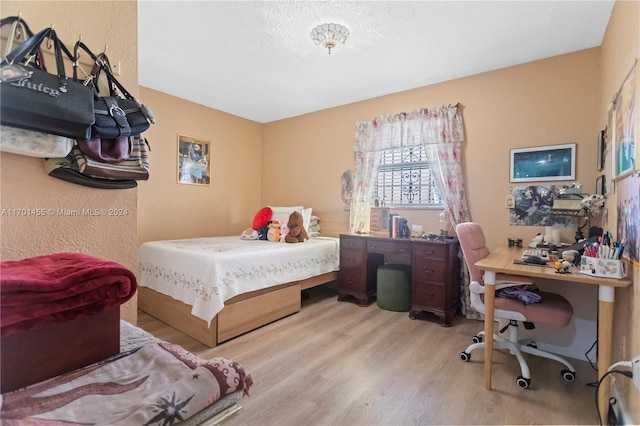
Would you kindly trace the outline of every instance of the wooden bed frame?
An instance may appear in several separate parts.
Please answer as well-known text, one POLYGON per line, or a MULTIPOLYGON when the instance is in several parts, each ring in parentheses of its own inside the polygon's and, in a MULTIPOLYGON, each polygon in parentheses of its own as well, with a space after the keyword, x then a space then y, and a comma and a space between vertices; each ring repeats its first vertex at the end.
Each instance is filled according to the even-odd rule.
POLYGON ((301 310, 301 291, 310 288, 337 280, 338 272, 331 272, 300 281, 297 281, 238 295, 226 301, 225 306, 212 321, 210 326, 203 320, 191 314, 191 306, 147 287, 138 286, 138 308, 143 311, 210 347, 214 347, 218 344, 269 323, 297 312, 301 310))

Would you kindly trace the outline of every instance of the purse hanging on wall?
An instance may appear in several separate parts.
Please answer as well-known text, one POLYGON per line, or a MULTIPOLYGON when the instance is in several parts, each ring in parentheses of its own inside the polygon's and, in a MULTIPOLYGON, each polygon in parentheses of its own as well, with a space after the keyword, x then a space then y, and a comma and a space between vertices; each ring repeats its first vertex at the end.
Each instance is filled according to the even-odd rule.
POLYGON ((28 39, 8 54, 0 64, 0 123, 3 125, 73 138, 88 138, 91 133, 91 127, 95 120, 92 89, 66 77, 62 55, 63 51, 70 59, 74 59, 61 42, 52 28, 46 28, 28 39), (38 50, 46 38, 53 42, 57 71, 57 75, 51 74, 27 63, 23 63, 24 59, 38 50))
POLYGON ((69 154, 72 158, 71 167, 83 174, 97 178, 108 179, 147 180, 149 177, 149 148, 148 143, 144 137, 129 137, 131 148, 129 159, 114 163, 107 163, 95 160, 84 155, 79 148, 80 143, 76 143, 69 154))
POLYGON ((70 152, 73 145, 73 139, 65 137, 12 127, 6 126, 0 126, 0 151, 26 156, 44 158, 51 158, 64 157, 70 152))
MULTIPOLYGON (((0 151, 21 155, 44 158, 55 157, 64 157, 69 153, 72 147, 73 143, 72 139, 61 136, 6 126, 0 126, 0 151)), ((26 22, 19 16, 12 16, 0 20, 0 28, 10 24, 11 28, 7 36, 7 41, 5 47, 5 56, 9 54, 13 48, 13 43, 21 39, 26 39, 33 36, 33 34, 26 22)), ((37 67, 44 69, 44 59, 41 49, 37 49, 34 59, 37 67)))
POLYGON ((82 41, 78 41, 74 48, 74 79, 77 80, 77 70, 84 72, 77 64, 81 50, 85 51, 95 62, 90 74, 86 74, 85 84, 91 82, 95 90, 94 99, 95 122, 92 127, 91 138, 98 138, 112 140, 122 137, 133 136, 138 136, 149 128, 150 124, 155 122, 153 115, 147 107, 139 103, 113 75, 108 58, 104 52, 96 56, 82 41), (108 96, 100 97, 99 92, 98 80, 102 71, 105 74, 109 90, 108 96))
POLYGON ((65 157, 46 159, 44 161, 45 170, 49 176, 72 183, 92 188, 107 189, 128 189, 137 187, 137 182, 134 180, 123 180, 96 178, 82 174, 72 167, 73 157, 71 153, 65 157))

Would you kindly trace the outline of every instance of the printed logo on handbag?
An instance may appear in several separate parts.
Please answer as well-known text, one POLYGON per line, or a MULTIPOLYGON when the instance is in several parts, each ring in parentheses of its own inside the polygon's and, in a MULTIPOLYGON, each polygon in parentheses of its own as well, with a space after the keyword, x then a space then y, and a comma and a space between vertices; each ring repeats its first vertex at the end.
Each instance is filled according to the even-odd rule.
POLYGON ((13 86, 26 88, 35 91, 47 94, 53 97, 57 97, 64 91, 62 86, 58 89, 51 88, 46 86, 41 83, 37 84, 31 83, 29 80, 34 73, 19 65, 13 65, 3 66, 1 70, 2 79, 2 83, 8 83, 13 86))
POLYGON ((0 73, 0 83, 9 83, 23 79, 27 79, 32 76, 33 72, 23 67, 16 65, 11 64, 11 65, 2 66, 0 73))

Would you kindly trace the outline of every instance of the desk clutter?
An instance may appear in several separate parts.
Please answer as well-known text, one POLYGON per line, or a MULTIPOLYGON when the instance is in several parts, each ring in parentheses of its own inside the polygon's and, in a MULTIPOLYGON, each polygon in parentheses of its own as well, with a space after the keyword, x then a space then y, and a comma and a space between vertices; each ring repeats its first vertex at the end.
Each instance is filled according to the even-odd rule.
MULTIPOLYGON (((523 250, 520 257, 514 259, 513 264, 538 264, 542 266, 554 266, 557 273, 566 274, 576 271, 583 274, 601 277, 618 279, 626 277, 627 268, 626 261, 622 258, 625 250, 625 240, 615 240, 610 232, 602 232, 602 228, 596 228, 600 231, 595 235, 591 235, 586 239, 572 245, 558 244, 560 245, 546 244, 546 238, 539 234, 535 236, 527 249, 523 250)), ((509 238, 510 247, 516 246, 509 238)))
POLYGON ((584 274, 610 278, 624 278, 626 275, 626 264, 622 256, 625 247, 624 240, 614 241, 610 233, 606 232, 603 236, 599 237, 597 242, 588 242, 584 244, 584 253, 581 259, 579 272, 584 274))

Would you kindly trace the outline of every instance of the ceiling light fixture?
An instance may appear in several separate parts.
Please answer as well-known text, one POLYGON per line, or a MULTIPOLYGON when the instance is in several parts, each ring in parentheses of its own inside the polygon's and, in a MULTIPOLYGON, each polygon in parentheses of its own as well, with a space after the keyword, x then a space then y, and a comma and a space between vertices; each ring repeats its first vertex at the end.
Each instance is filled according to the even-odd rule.
POLYGON ((329 54, 331 54, 331 49, 336 47, 337 43, 344 43, 349 36, 349 32, 347 28, 339 24, 331 23, 324 23, 313 28, 310 35, 316 45, 320 45, 328 49, 329 54))

